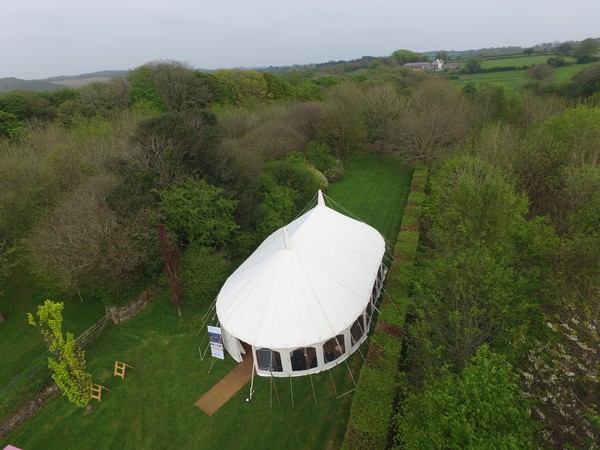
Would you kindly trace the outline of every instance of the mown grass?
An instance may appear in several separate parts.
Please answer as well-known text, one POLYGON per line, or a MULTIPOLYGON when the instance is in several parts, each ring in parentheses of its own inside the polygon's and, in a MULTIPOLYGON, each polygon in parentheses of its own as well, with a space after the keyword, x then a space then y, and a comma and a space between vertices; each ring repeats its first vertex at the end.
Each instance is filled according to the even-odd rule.
POLYGON ((368 224, 379 230, 388 242, 394 242, 398 234, 406 200, 409 194, 412 171, 404 166, 398 159, 388 156, 381 160, 371 154, 359 153, 349 159, 344 176, 340 181, 331 185, 328 194, 337 202, 368 224))
POLYGON ((83 302, 77 298, 56 296, 45 289, 21 265, 17 265, 12 272, 11 281, 6 287, 4 296, 0 296, 0 308, 7 321, 0 325, 0 420, 4 419, 16 410, 22 402, 32 397, 47 384, 50 379, 46 359, 46 348, 38 331, 27 323, 27 313, 35 313, 38 305, 42 304, 47 298, 57 301, 63 301, 65 305, 63 312, 63 329, 77 336, 104 315, 104 307, 97 302, 89 301, 83 302))
MULTIPOLYGON (((111 389, 100 403, 94 401, 92 412, 73 407, 62 395, 49 401, 37 415, 3 442, 27 449, 113 448, 128 449, 152 448, 237 449, 275 448, 298 449, 335 449, 340 447, 347 423, 352 395, 348 394, 337 400, 333 390, 342 393, 354 386, 346 364, 342 363, 332 370, 312 377, 317 400, 315 405, 310 377, 293 378, 294 408, 289 380, 277 379, 276 384, 281 406, 272 390, 269 379, 256 377, 254 401, 247 403, 248 385, 244 388, 210 418, 193 404, 233 367, 236 363, 229 358, 217 361, 209 374, 210 358, 200 361, 197 350, 201 340, 197 335, 203 308, 184 307, 184 320, 179 320, 163 292, 136 319, 108 330, 102 338, 87 348, 88 367, 96 383, 102 384, 111 389), (133 366, 124 380, 112 376, 114 360, 121 360, 133 366)), ((329 195, 349 210, 377 228, 386 236, 400 225, 401 213, 410 185, 410 171, 403 168, 399 160, 388 158, 382 161, 371 155, 357 155, 350 160, 344 180, 331 186, 329 195)), ((363 360, 357 352, 348 361, 355 379, 363 360)))

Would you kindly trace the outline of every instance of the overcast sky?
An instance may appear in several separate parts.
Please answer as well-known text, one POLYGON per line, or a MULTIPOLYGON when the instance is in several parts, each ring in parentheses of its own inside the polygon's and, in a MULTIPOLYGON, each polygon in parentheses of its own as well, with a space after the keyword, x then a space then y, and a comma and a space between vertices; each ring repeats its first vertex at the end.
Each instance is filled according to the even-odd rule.
POLYGON ((186 62, 197 68, 215 69, 219 68, 277 66, 354 59, 363 56, 386 56, 401 48, 417 51, 443 50, 461 50, 515 45, 525 47, 544 42, 576 40, 600 36, 600 0, 407 0, 211 0, 3 0, 0 12, 0 77, 35 79, 61 75, 74 75, 104 70, 131 69, 153 60, 170 59, 186 62))

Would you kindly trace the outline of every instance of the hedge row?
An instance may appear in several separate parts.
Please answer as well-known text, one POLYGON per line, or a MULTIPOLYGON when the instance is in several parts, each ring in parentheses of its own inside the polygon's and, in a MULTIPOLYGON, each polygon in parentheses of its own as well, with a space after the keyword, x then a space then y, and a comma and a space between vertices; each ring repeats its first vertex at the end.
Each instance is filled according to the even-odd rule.
POLYGON ((418 164, 413 174, 411 190, 402 220, 401 228, 394 250, 394 259, 388 270, 383 302, 380 307, 380 314, 370 342, 368 355, 359 376, 358 385, 353 398, 348 425, 342 446, 346 450, 363 449, 382 449, 387 448, 398 382, 398 368, 402 345, 403 328, 408 302, 408 293, 419 237, 418 224, 420 208, 425 198, 424 192, 427 180, 427 167, 418 164))

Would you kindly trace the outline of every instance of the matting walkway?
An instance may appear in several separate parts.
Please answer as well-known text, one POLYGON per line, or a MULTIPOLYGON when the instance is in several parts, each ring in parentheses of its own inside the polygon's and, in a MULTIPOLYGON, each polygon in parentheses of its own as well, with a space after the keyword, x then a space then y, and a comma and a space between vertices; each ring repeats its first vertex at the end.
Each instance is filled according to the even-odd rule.
POLYGON ((239 364, 228 374, 196 402, 195 405, 204 411, 207 415, 211 416, 245 385, 251 380, 252 372, 252 356, 247 354, 241 364, 239 364))

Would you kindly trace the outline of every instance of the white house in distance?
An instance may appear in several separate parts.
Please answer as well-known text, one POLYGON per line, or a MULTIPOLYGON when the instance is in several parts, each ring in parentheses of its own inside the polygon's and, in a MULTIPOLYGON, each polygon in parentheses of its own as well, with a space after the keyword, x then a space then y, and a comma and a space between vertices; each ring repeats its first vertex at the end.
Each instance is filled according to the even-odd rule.
POLYGON ((402 67, 411 69, 417 71, 429 71, 452 70, 456 70, 460 68, 459 63, 445 63, 444 60, 438 59, 432 62, 413 62, 404 64, 402 67))
POLYGON ((245 352, 251 348, 256 373, 261 376, 289 377, 306 375, 327 370, 348 358, 367 338, 375 305, 380 293, 385 272, 382 262, 385 251, 385 242, 380 233, 369 225, 346 216, 326 206, 323 195, 319 190, 317 205, 294 221, 270 235, 242 265, 228 278, 217 297, 216 312, 222 329, 224 345, 229 354, 238 362, 250 356, 245 352))

